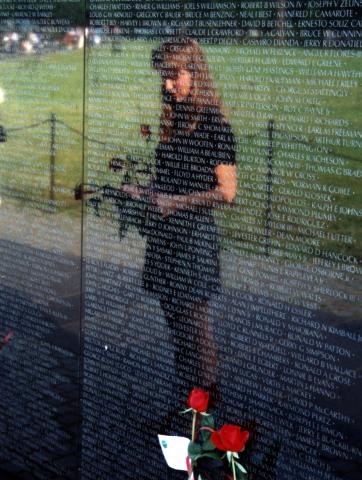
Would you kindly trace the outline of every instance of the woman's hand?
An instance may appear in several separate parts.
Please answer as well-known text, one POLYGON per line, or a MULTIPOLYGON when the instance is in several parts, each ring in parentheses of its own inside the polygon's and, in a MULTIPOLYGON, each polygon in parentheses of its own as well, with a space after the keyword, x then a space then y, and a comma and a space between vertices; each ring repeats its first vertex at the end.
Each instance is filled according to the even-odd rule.
POLYGON ((170 215, 176 211, 176 207, 177 207, 175 200, 175 198, 171 195, 159 194, 155 194, 151 197, 153 202, 158 208, 163 218, 167 218, 170 215))
POLYGON ((227 165, 219 164, 215 170, 215 174, 217 181, 216 189, 196 192, 185 195, 152 194, 151 200, 158 208, 163 218, 166 218, 177 210, 192 210, 199 207, 214 207, 225 204, 232 204, 236 196, 237 190, 237 174, 235 165, 227 165))
POLYGON ((216 166, 215 173, 216 178, 218 183, 217 188, 223 202, 230 204, 234 201, 237 193, 237 173, 235 165, 226 165, 220 164, 216 166))

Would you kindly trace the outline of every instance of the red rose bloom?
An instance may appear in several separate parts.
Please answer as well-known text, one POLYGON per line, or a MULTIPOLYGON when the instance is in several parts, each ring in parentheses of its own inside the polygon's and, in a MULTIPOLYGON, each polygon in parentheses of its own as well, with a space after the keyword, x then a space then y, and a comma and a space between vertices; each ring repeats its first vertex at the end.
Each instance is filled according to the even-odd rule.
POLYGON ((142 137, 146 138, 146 140, 150 140, 152 133, 151 128, 150 126, 146 124, 142 124, 140 127, 140 132, 142 137))
POLYGON ((225 451, 238 452, 244 449, 247 441, 249 437, 249 431, 241 431, 240 427, 232 425, 224 425, 220 430, 212 433, 211 438, 212 443, 220 450, 225 451))
POLYGON ((4 338, 0 340, 0 350, 10 341, 13 336, 13 332, 11 330, 4 338))
POLYGON ((188 406, 193 409, 200 413, 202 412, 206 412, 206 411, 208 407, 209 397, 209 393, 200 389, 193 389, 190 393, 188 399, 188 406))

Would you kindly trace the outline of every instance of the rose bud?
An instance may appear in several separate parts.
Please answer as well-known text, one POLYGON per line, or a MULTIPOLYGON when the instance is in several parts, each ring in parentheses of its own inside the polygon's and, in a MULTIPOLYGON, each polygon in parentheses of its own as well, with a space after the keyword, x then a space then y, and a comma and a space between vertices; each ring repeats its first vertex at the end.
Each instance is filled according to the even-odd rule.
POLYGON ((74 190, 74 196, 75 200, 81 200, 83 197, 83 186, 84 185, 80 184, 76 186, 74 190))
POLYGON ((140 133, 143 138, 146 138, 147 141, 150 140, 152 134, 150 125, 145 124, 141 124, 140 127, 140 133))
POLYGON ((10 341, 13 336, 13 332, 11 331, 1 340, 0 341, 0 350, 10 341))
POLYGON ((209 393, 203 390, 199 389, 193 389, 190 393, 188 399, 188 406, 199 413, 204 412, 207 410, 209 401, 209 393))
POLYGON ((224 425, 220 430, 212 433, 211 438, 212 443, 216 446, 216 448, 223 451, 238 452, 244 450, 246 442, 248 441, 249 435, 249 431, 242 431, 240 427, 233 425, 224 425))

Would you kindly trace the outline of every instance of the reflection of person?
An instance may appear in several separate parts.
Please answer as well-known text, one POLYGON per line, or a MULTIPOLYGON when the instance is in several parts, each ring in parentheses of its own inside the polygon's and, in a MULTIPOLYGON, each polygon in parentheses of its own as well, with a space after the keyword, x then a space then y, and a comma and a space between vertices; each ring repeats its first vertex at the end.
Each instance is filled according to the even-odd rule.
POLYGON ((160 128, 160 141, 156 150, 156 173, 152 191, 153 207, 150 214, 143 278, 144 287, 157 295, 173 336, 176 353, 175 363, 178 376, 187 388, 200 387, 207 388, 216 383, 217 353, 209 323, 209 300, 220 288, 218 236, 212 213, 213 207, 234 201, 236 193, 236 177, 234 137, 229 125, 223 116, 220 103, 215 93, 206 60, 198 43, 189 37, 164 43, 153 53, 153 65, 160 73, 162 81, 162 112, 160 128))

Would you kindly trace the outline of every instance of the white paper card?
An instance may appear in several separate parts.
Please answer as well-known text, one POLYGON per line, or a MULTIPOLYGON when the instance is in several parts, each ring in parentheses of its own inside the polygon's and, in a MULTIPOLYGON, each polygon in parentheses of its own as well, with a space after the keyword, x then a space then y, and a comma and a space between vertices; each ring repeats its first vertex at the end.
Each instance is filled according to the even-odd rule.
POLYGON ((190 442, 189 438, 184 437, 174 436, 158 435, 159 440, 162 451, 167 464, 171 468, 176 470, 180 470, 187 471, 188 446, 190 442))

